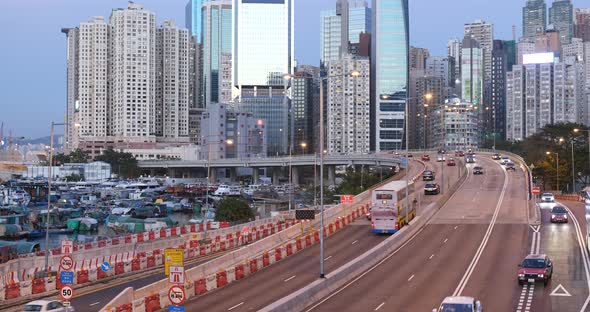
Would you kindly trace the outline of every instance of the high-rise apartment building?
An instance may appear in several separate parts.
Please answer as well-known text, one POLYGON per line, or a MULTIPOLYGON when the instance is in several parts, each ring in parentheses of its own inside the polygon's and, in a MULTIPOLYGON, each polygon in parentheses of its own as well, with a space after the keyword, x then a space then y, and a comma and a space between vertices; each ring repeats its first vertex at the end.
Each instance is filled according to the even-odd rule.
POLYGON ((440 116, 435 114, 436 109, 444 103, 444 89, 443 78, 440 76, 425 75, 416 78, 416 82, 415 101, 409 101, 416 106, 415 114, 416 118, 416 134, 417 148, 425 149, 438 147, 434 138, 436 131, 441 121, 440 116))
POLYGON ((108 104, 109 99, 108 80, 108 64, 110 28, 102 17, 94 17, 91 21, 80 24, 79 39, 79 67, 78 71, 79 113, 79 135, 81 138, 98 137, 110 135, 111 131, 110 127, 111 121, 108 104))
POLYGON ((585 42, 590 41, 590 8, 574 8, 574 37, 582 39, 585 42))
POLYGON ((482 20, 477 20, 473 22, 465 24, 464 27, 465 36, 470 36, 478 42, 479 46, 482 50, 483 54, 484 70, 484 81, 491 81, 491 69, 493 41, 493 24, 488 23, 482 20))
POLYGON ((559 0, 553 2, 551 7, 549 10, 549 21, 555 28, 559 33, 561 45, 565 45, 570 43, 574 33, 574 24, 573 7, 573 3, 569 0, 559 0))
POLYGON ((409 73, 409 35, 408 0, 379 1, 373 0, 372 4, 373 16, 372 20, 371 57, 371 91, 372 97, 371 110, 371 150, 378 152, 382 151, 399 150, 404 146, 406 124, 405 126, 409 73))
POLYGON ((572 38, 572 43, 564 46, 561 59, 566 61, 577 62, 583 63, 585 69, 586 79, 586 86, 587 90, 590 90, 590 42, 583 42, 583 39, 579 38, 572 38))
POLYGON ((203 27, 201 10, 203 2, 209 0, 189 0, 185 8, 185 26, 189 31, 190 35, 195 37, 197 44, 201 44, 202 34, 202 25, 203 27))
POLYGON ((336 61, 340 58, 341 36, 341 16, 336 14, 336 10, 326 10, 321 12, 320 17, 320 63, 324 66, 329 62, 336 61))
POLYGON ((293 122, 289 115, 290 108, 287 96, 289 92, 289 80, 284 78, 293 75, 294 61, 294 9, 292 0, 234 0, 233 7, 233 58, 234 62, 233 67, 232 84, 239 95, 237 99, 242 110, 252 112, 255 117, 263 120, 267 129, 268 147, 269 154, 287 154, 289 145, 293 143, 293 122))
POLYGON ((67 40, 67 55, 66 53, 67 79, 66 114, 65 119, 64 132, 67 150, 78 147, 79 136, 79 132, 75 125, 79 123, 78 117, 79 111, 79 94, 78 90, 79 72, 79 28, 63 28, 62 31, 66 36, 67 40))
MULTIPOLYGON (((339 61, 328 63, 328 73, 327 134, 327 148, 329 153, 365 153, 370 152, 370 63, 368 59, 348 55, 344 57, 339 61)), ((389 124, 382 124, 386 129, 389 124)), ((397 126, 403 126, 403 119, 402 124, 397 126)))
POLYGON ((232 100, 232 72, 233 68, 232 59, 232 0, 205 0, 202 5, 201 10, 203 24, 202 29, 201 47, 202 49, 202 75, 201 79, 202 89, 202 98, 200 103, 203 108, 212 103, 226 103, 232 100))
POLYGON ((466 35, 463 42, 462 47, 461 81, 462 91, 462 98, 470 103, 479 107, 482 103, 483 96, 484 62, 484 54, 477 41, 469 35, 466 35))
POLYGON ((156 68, 155 64, 156 24, 155 14, 146 10, 140 4, 130 3, 127 9, 114 9, 111 14, 110 23, 113 32, 112 39, 113 66, 111 74, 112 94, 112 117, 113 135, 128 138, 142 138, 146 139, 155 133, 155 124, 154 120, 155 108, 155 78, 156 68))
POLYGON ((426 75, 438 77, 442 78, 442 87, 452 87, 455 85, 455 81, 456 77, 454 75, 455 61, 453 57, 433 57, 435 56, 427 58, 425 71, 426 75))
POLYGON ((528 38, 532 38, 538 33, 544 32, 547 26, 547 8, 545 0, 527 0, 525 5, 523 8, 523 37, 528 38))
POLYGON ((428 49, 426 48, 420 48, 411 46, 410 49, 410 70, 424 70, 426 65, 426 60, 430 57, 430 53, 428 49))
POLYGON ((447 150, 466 150, 476 148, 480 146, 480 140, 481 136, 480 132, 479 115, 476 107, 471 103, 463 101, 457 98, 446 99, 444 105, 439 106, 433 113, 434 118, 440 118, 443 122, 433 125, 437 127, 433 139, 437 142, 435 146, 443 148, 447 150))
POLYGON ((188 139, 189 133, 189 99, 191 86, 189 77, 190 63, 191 41, 188 29, 177 27, 173 21, 164 21, 162 26, 158 27, 156 37, 156 56, 155 113, 153 117, 155 122, 155 135, 165 140, 176 140, 183 138, 188 139))
POLYGON ((508 140, 518 141, 535 134, 548 124, 563 123, 586 123, 588 119, 588 111, 584 85, 585 77, 583 65, 576 62, 569 62, 554 63, 548 60, 545 62, 536 64, 516 65, 512 67, 512 71, 507 73, 506 86, 506 136, 508 140))

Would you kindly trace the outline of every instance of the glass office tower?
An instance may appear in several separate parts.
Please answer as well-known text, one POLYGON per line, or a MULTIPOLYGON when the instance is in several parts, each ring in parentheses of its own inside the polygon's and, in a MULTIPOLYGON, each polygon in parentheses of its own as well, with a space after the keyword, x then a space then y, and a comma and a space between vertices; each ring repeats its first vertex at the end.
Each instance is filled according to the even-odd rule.
POLYGON ((232 0, 204 0, 201 8, 202 22, 202 39, 203 75, 202 79, 203 89, 203 102, 206 107, 211 103, 225 103, 231 100, 232 47, 232 0))
POLYGON ((199 44, 202 42, 201 39, 202 32, 201 9, 203 0, 189 0, 185 8, 185 27, 189 30, 191 35, 195 37, 197 43, 199 44))
POLYGON ((371 149, 377 152, 401 149, 405 140, 404 126, 405 124, 406 96, 408 81, 408 59, 409 41, 408 0, 373 0, 372 5, 373 16, 372 21, 371 75, 372 101, 371 113, 372 117, 371 149))
POLYGON ((252 112, 256 118, 262 119, 267 130, 268 148, 268 153, 272 155, 288 153, 289 143, 293 141, 291 136, 293 124, 289 119, 290 103, 287 97, 290 86, 291 80, 286 78, 293 74, 294 60, 294 55, 293 51, 294 43, 293 31, 294 27, 294 15, 293 0, 234 0, 233 7, 233 85, 238 95, 237 101, 243 110, 252 112))

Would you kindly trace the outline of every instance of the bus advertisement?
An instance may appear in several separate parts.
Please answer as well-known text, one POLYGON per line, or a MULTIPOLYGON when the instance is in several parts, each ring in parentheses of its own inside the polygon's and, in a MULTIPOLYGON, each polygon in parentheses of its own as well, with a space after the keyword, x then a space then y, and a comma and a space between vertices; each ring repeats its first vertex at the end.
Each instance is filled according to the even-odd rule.
POLYGON ((372 191, 371 198, 371 233, 391 234, 396 232, 416 217, 416 195, 414 191, 414 183, 410 181, 407 187, 407 192, 409 197, 409 206, 406 211, 406 181, 392 181, 372 191), (407 219, 406 217, 407 210, 407 219))

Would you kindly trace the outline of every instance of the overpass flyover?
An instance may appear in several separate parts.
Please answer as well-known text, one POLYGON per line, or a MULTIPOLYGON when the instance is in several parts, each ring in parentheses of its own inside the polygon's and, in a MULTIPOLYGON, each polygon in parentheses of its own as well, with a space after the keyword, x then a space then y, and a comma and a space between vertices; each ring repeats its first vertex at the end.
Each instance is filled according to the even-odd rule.
MULTIPOLYGON (((258 169, 262 168, 266 168, 272 171, 273 182, 278 181, 278 177, 282 170, 291 164, 292 168, 293 181, 298 181, 298 168, 309 166, 319 165, 319 158, 313 155, 303 156, 285 156, 279 157, 257 158, 253 157, 249 158, 216 159, 209 162, 206 160, 188 161, 178 160, 157 160, 139 161, 138 166, 145 171, 149 171, 152 175, 156 175, 156 170, 165 170, 170 177, 181 178, 202 178, 206 177, 206 169, 208 165, 212 168, 223 169, 229 169, 231 178, 235 177, 237 168, 250 168, 254 169, 253 180, 258 180, 258 169)), ((335 155, 326 155, 324 158, 324 164, 328 169, 328 180, 333 181, 335 177, 335 167, 344 165, 347 166, 355 166, 396 167, 405 168, 407 162, 405 158, 401 157, 394 157, 390 154, 381 153, 379 154, 357 154, 335 155)), ((216 174, 214 169, 212 172, 212 179, 216 181, 216 174)))

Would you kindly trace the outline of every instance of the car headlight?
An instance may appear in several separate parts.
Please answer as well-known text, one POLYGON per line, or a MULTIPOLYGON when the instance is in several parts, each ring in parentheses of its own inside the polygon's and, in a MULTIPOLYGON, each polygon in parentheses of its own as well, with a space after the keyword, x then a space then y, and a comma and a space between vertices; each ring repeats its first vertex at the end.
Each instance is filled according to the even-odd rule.
POLYGON ((553 214, 552 213, 551 218, 555 218, 556 216, 557 215, 553 214))
POLYGON ((518 274, 519 277, 524 277, 524 274, 518 274))
POLYGON ((544 274, 539 274, 538 277, 543 278, 544 276, 544 274))
POLYGON ((567 219, 569 217, 567 215, 563 215, 565 216, 563 217, 567 219))

